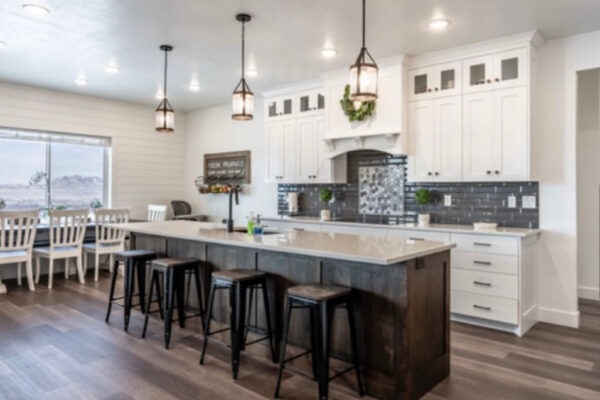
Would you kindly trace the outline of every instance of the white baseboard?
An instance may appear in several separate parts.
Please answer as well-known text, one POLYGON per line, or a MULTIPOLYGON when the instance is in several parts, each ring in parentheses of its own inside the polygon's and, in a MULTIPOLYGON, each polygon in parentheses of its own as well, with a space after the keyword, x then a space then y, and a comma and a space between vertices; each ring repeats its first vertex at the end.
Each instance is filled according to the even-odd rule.
POLYGON ((600 300, 600 288, 596 287, 578 286, 578 296, 579 298, 596 300, 600 300))
POLYGON ((540 322, 545 322, 553 324, 565 326, 575 328, 579 328, 579 311, 568 311, 556 309, 542 307, 538 307, 538 318, 540 322))

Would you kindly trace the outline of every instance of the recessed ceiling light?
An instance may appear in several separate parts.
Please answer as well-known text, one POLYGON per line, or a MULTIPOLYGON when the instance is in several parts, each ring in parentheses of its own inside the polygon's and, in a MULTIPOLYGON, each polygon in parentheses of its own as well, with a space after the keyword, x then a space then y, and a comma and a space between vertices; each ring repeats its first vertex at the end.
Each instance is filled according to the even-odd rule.
POLYGON ((33 16, 40 17, 44 16, 50 13, 50 10, 42 5, 28 3, 22 5, 23 10, 29 14, 33 16))
POLYGON ((434 19, 429 22, 428 25, 429 28, 437 31, 442 30, 446 28, 450 25, 450 21, 448 19, 442 18, 437 18, 439 19, 434 19))
POLYGON ((117 66, 113 64, 109 64, 105 66, 105 70, 106 72, 115 74, 121 71, 120 67, 117 66))
POLYGON ((160 100, 164 99, 164 95, 163 91, 159 89, 156 93, 155 96, 156 99, 160 100))
POLYGON ((88 84, 88 80, 84 77, 82 76, 80 76, 75 79, 75 83, 79 86, 86 86, 88 84))
POLYGON ((0 41, 0 48, 2 48, 6 47, 6 43, 4 41, 0 41))
POLYGON ((198 83, 197 82, 193 82, 189 84, 188 89, 193 92, 196 92, 200 90, 200 87, 198 83))
POLYGON ((326 58, 330 58, 335 56, 337 53, 337 51, 335 49, 331 48, 323 48, 321 51, 321 55, 326 58))
POLYGON ((246 75, 251 78, 253 78, 257 76, 258 74, 257 70, 255 68, 251 67, 246 70, 246 75))

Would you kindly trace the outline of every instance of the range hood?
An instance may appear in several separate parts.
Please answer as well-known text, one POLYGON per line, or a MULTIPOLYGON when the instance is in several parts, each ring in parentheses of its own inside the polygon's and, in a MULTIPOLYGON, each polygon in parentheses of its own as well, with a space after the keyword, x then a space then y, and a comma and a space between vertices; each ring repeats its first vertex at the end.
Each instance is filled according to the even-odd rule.
POLYGON ((326 97, 329 105, 327 109, 327 122, 323 139, 328 148, 327 158, 332 158, 351 151, 360 150, 376 150, 395 155, 407 155, 406 114, 405 88, 406 78, 406 69, 403 56, 386 60, 380 64, 378 84, 378 97, 373 115, 362 121, 350 122, 348 116, 343 111, 339 103, 343 96, 348 77, 347 71, 329 75, 325 80, 326 97))

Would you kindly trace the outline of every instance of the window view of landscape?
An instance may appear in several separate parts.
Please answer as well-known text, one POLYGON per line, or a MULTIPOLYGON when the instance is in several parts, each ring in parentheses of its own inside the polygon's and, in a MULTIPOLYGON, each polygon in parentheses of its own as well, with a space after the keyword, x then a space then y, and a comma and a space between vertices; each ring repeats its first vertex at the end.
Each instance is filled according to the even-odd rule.
POLYGON ((0 148, 2 155, 0 159, 0 207, 9 210, 16 210, 58 208, 89 208, 92 202, 102 202, 104 186, 104 147, 57 143, 48 144, 43 142, 7 139, 0 139, 0 148), (50 146, 50 171, 47 171, 47 146, 50 146))

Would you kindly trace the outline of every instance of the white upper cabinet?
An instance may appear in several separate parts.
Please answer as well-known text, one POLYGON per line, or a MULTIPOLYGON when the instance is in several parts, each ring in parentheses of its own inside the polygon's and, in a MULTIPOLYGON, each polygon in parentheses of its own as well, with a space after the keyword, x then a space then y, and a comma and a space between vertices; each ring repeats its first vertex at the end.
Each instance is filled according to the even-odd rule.
POLYGON ((465 93, 505 88, 523 85, 527 83, 528 66, 527 59, 527 49, 525 47, 517 49, 500 52, 493 54, 466 59, 463 63, 464 85, 464 91, 465 93))
POLYGON ((293 115, 295 110, 294 109, 296 100, 295 95, 289 95, 274 97, 266 99, 265 104, 266 104, 265 111, 265 122, 291 118, 293 115))
POLYGON ((296 103, 297 111, 297 116, 305 116, 317 114, 322 114, 325 110, 325 95, 324 90, 320 89, 315 89, 313 90, 306 91, 298 94, 296 103))
POLYGON ((411 146, 409 161, 409 180, 425 182, 448 181, 460 181, 462 177, 462 99, 460 95, 409 103, 409 131, 411 146))
POLYGON ((265 134, 267 154, 266 165, 266 183, 282 183, 294 181, 297 172, 296 167, 297 155, 296 157, 297 143, 296 126, 293 120, 268 123, 265 127, 265 134))
POLYGON ((530 180, 532 176, 530 168, 531 163, 527 102, 527 89, 523 87, 518 87, 471 94, 464 96, 464 140, 463 177, 465 181, 513 181, 530 180))
POLYGON ((409 84, 409 100, 421 100, 444 96, 449 96, 461 94, 462 90, 462 66, 460 61, 413 69, 409 71, 408 86, 409 84))

